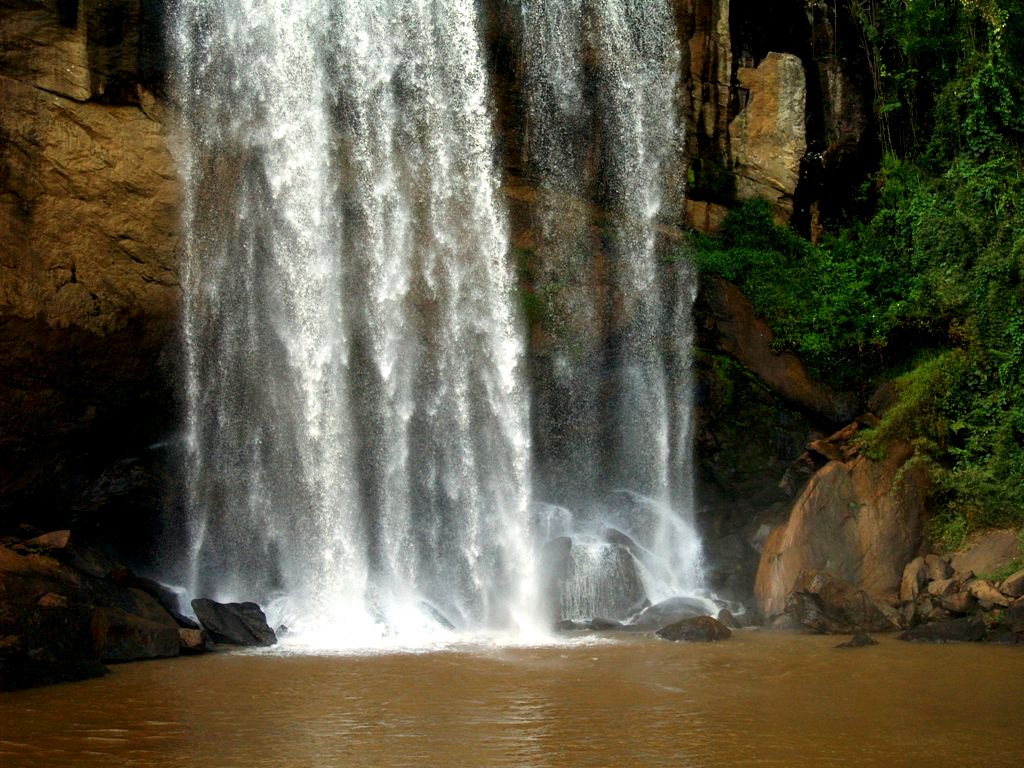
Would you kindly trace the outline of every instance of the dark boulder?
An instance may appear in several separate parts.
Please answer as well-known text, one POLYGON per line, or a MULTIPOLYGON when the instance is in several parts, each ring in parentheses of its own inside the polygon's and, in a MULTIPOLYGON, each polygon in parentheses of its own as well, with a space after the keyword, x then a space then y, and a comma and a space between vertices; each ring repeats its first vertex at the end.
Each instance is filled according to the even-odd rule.
POLYGON ((801 573, 792 593, 786 598, 786 612, 804 626, 817 632, 832 634, 891 631, 895 628, 893 622, 884 614, 867 593, 825 571, 812 570, 801 573))
POLYGON ((0 690, 13 690, 98 677, 107 672, 98 657, 90 630, 91 610, 78 607, 35 607, 19 616, 18 635, 10 634, 0 638, 0 690))
POLYGON ((878 641, 873 638, 868 634, 863 632, 858 632, 849 640, 843 643, 838 644, 835 648, 854 648, 870 646, 878 644, 878 641))
POLYGON ((149 618, 111 607, 97 608, 92 618, 91 628, 97 651, 103 661, 117 662, 178 656, 179 651, 179 627, 169 615, 164 613, 162 618, 149 618))
POLYGON ((214 642, 245 646, 273 646, 277 641, 276 635, 267 623, 263 610, 256 604, 251 602, 222 604, 209 599, 194 599, 191 604, 195 614, 214 642))
POLYGON ((645 609, 629 623, 632 627, 645 630, 655 630, 683 620, 708 615, 709 611, 705 602, 697 598, 685 597, 673 597, 652 605, 645 609))
POLYGON ((980 618, 974 617, 962 618, 924 624, 912 628, 899 635, 899 639, 904 641, 930 643, 965 642, 975 642, 983 640, 986 635, 986 626, 980 618))
POLYGON ((656 633, 661 638, 675 642, 713 642, 728 639, 732 633, 730 629, 717 620, 709 616, 700 616, 692 618, 685 619, 659 629, 656 633))
POLYGON ((1024 633, 1024 597, 1016 600, 1003 614, 1004 619, 1011 632, 1024 633))

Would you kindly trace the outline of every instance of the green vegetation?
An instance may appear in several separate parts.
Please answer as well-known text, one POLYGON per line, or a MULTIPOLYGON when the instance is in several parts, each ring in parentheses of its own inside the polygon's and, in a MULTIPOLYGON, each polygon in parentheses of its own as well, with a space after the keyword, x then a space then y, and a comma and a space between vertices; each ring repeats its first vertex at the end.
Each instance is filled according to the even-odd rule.
POLYGON ((892 439, 909 439, 934 472, 932 535, 947 546, 956 546, 971 530, 998 525, 1024 525, 1024 142, 1024 0, 853 0, 876 87, 876 121, 886 154, 878 174, 864 189, 876 197, 873 213, 814 246, 771 221, 770 206, 757 200, 732 211, 719 238, 697 238, 698 266, 737 282, 778 332, 778 345, 798 352, 814 372, 836 386, 868 392, 880 382, 891 379, 901 399, 865 441, 867 450, 881 454, 892 439))

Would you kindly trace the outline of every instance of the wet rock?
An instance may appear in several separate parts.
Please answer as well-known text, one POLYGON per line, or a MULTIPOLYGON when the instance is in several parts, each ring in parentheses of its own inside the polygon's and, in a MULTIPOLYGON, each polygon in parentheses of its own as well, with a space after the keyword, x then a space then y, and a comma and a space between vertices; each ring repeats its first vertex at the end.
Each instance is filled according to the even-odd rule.
POLYGON ((722 608, 718 614, 717 619, 721 624, 730 629, 735 629, 739 628, 739 625, 732 613, 726 608, 722 608))
POLYGON ((676 623, 683 620, 709 615, 709 611, 706 604, 697 598, 683 597, 672 597, 646 608, 630 622, 630 626, 640 629, 649 630, 656 630, 667 625, 676 623))
POLYGON ((869 594, 825 571, 807 571, 802 574, 786 603, 786 612, 792 616, 802 625, 817 632, 844 634, 862 631, 890 631, 895 629, 893 622, 883 613, 869 594))
POLYGON ((245 646, 270 646, 277 642, 276 635, 267 623, 265 614, 257 604, 250 602, 222 604, 208 599, 194 599, 191 604, 200 624, 207 630, 213 642, 245 646))
POLYGON ((432 604, 426 601, 419 601, 418 606, 422 612, 443 628, 450 631, 455 631, 455 625, 446 617, 442 611, 432 604))
POLYGON ((546 598, 555 621, 566 619, 579 620, 595 616, 618 620, 625 619, 633 615, 647 598, 633 553, 637 546, 625 534, 610 528, 604 532, 603 540, 583 539, 578 541, 567 537, 559 537, 547 543, 544 548, 542 566, 544 577, 546 598))
POLYGON ((107 671, 98 657, 90 630, 91 610, 82 608, 34 607, 20 615, 17 627, 18 634, 5 634, 0 640, 0 690, 14 690, 102 676, 107 671))
POLYGON ((203 630, 197 629, 191 629, 178 627, 179 649, 179 653, 185 655, 193 655, 206 652, 210 649, 211 643, 209 637, 203 630))
POLYGON ((589 629, 589 628, 586 622, 572 620, 564 619, 555 623, 555 629, 558 631, 581 631, 589 629))
POLYGON ((986 634, 985 623, 976 617, 962 618, 924 624, 911 628, 899 635, 900 640, 912 642, 936 643, 959 642, 975 642, 983 640, 986 634))
POLYGON ((999 586, 1000 591, 1008 597, 1015 598, 1024 596, 1024 568, 1003 580, 999 586))
POLYGON ((836 646, 836 648, 853 648, 877 645, 879 642, 868 634, 863 632, 858 632, 849 640, 836 646))
POLYGON ((659 629, 656 633, 661 638, 675 642, 714 642, 728 639, 732 634, 730 629, 717 620, 709 616, 699 616, 692 618, 684 619, 659 629))
POLYGON ((586 622, 589 629, 596 631, 612 631, 621 629, 625 626, 621 622, 604 618, 596 617, 586 622))
POLYGON ((982 575, 991 573, 1006 565, 1021 555, 1021 540, 1015 530, 997 530, 982 534, 965 550, 954 555, 951 560, 952 569, 963 578, 970 571, 982 575))
POLYGON ((92 618, 91 629, 98 654, 103 661, 117 662, 178 656, 180 643, 179 626, 165 613, 166 620, 160 621, 133 614, 118 608, 104 607, 96 610, 92 618))

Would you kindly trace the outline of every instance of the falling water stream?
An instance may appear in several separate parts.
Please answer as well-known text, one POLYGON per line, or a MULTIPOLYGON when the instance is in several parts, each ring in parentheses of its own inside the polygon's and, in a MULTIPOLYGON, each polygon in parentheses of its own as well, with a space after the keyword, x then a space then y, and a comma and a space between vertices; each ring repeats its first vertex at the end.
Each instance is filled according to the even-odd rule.
MULTIPOLYGON (((540 546, 537 505, 531 509, 531 437, 525 351, 496 162, 496 142, 477 6, 472 0, 267 0, 179 0, 175 25, 176 89, 187 140, 182 165, 187 197, 184 271, 189 510, 188 590, 223 600, 253 599, 268 607, 272 620, 319 645, 373 644, 374 637, 482 629, 530 633, 548 620, 538 608, 540 546)), ((608 357, 615 382, 606 413, 597 409, 602 388, 590 367, 569 363, 567 380, 587 403, 578 413, 590 430, 578 449, 604 459, 563 468, 568 485, 591 484, 591 501, 612 490, 629 493, 631 513, 580 515, 572 530, 613 525, 635 539, 650 594, 666 596, 698 586, 699 545, 692 528, 689 441, 689 313, 693 280, 668 297, 661 294, 655 239, 669 171, 678 158, 680 128, 676 125, 679 59, 668 1, 523 3, 522 51, 541 189, 582 199, 595 183, 611 219, 609 283, 618 308, 608 357), (606 151, 593 185, 564 131, 599 113, 606 151), (585 46, 602 50, 596 105, 583 98, 585 46)))

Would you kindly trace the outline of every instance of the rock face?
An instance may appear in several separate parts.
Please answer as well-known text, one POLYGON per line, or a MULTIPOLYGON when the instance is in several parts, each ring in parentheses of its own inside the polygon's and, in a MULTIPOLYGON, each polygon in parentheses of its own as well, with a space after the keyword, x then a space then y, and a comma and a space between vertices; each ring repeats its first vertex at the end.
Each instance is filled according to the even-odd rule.
POLYGON ((953 570, 958 576, 962 577, 969 573, 984 575, 997 570, 1024 554, 1020 536, 1014 530, 996 530, 979 535, 965 550, 954 555, 950 562, 953 570))
POLYGON ((819 415, 831 422, 848 421, 855 416, 858 405, 857 398, 849 393, 839 393, 811 378, 800 359, 792 353, 776 352, 773 348, 775 334, 763 319, 757 316, 752 303, 736 286, 720 278, 712 277, 703 280, 697 311, 705 326, 705 332, 714 328, 710 335, 720 352, 727 354, 760 379, 767 387, 795 405, 819 415))
POLYGON ((178 655, 181 642, 178 623, 151 593, 128 585, 137 582, 161 593, 169 591, 152 581, 135 577, 120 569, 118 579, 105 578, 76 566, 80 563, 95 567, 104 557, 58 532, 0 546, 0 638, 8 638, 0 644, 0 688, 26 687, 103 674, 103 661, 116 662, 178 655), (64 547, 44 549, 42 542, 63 542, 64 547))
POLYGON ((0 471, 0 514, 9 497, 55 497, 61 489, 47 476, 56 464, 73 464, 94 463, 160 433, 167 421, 168 369, 159 364, 162 351, 172 342, 179 295, 176 265, 180 194, 163 120, 163 109, 147 88, 160 84, 152 56, 163 48, 155 4, 127 1, 66 3, 53 1, 4 3, 0 10, 0 138, 0 471))
POLYGON ((892 622, 879 608, 867 593, 825 571, 803 571, 786 600, 785 611, 803 626, 814 631, 831 634, 890 631, 896 628, 892 622))
POLYGON ((278 642, 275 633, 267 624, 265 614, 259 606, 251 602, 222 604, 208 599, 197 599, 192 601, 192 607, 198 619, 214 642, 245 646, 269 646, 278 642))
POLYGON ((719 621, 709 616, 700 616, 688 619, 684 619, 664 627, 656 632, 659 637, 675 642, 714 642, 729 639, 732 634, 731 630, 719 621))
POLYGON ((911 453, 910 445, 896 445, 882 462, 858 456, 846 462, 830 461, 814 475, 793 507, 788 522, 771 533, 763 551, 755 588, 760 607, 766 615, 780 614, 802 571, 824 569, 863 590, 873 598, 896 603, 905 564, 913 557, 920 545, 925 496, 929 487, 924 473, 912 467, 902 470, 911 453))
POLYGON ((730 125, 737 197, 742 200, 764 197, 772 201, 780 220, 787 221, 791 215, 802 160, 807 148, 805 129, 807 90, 803 64, 797 56, 772 52, 755 67, 740 67, 737 72, 741 101, 745 104, 730 125))

